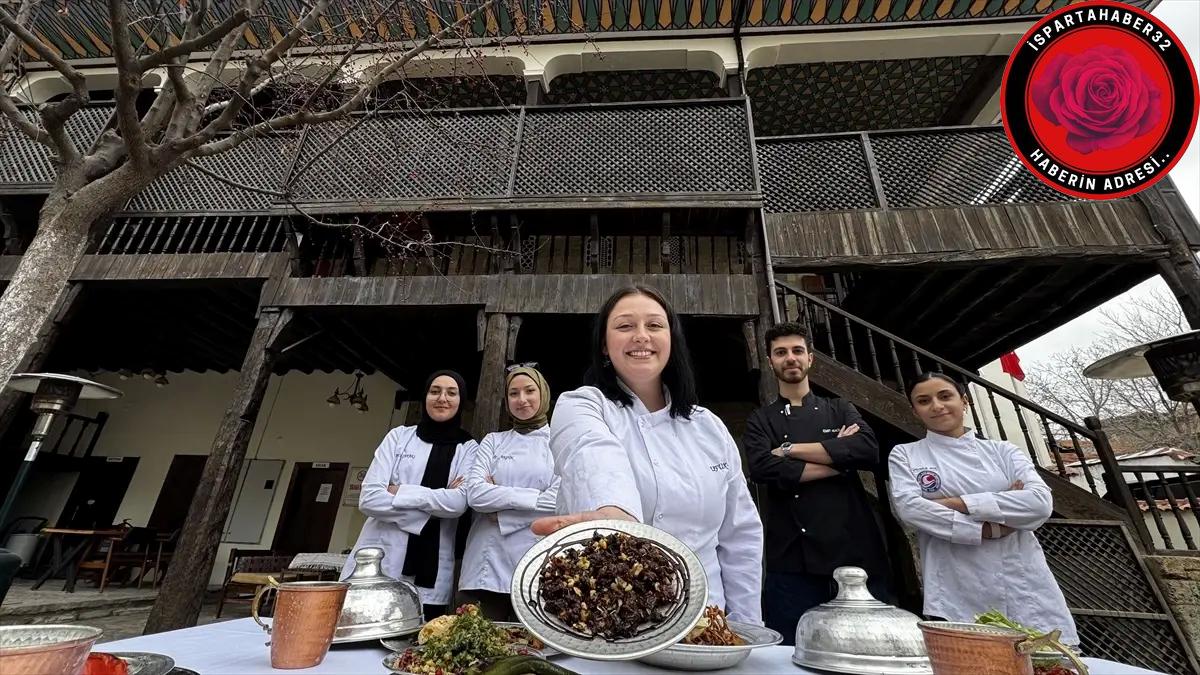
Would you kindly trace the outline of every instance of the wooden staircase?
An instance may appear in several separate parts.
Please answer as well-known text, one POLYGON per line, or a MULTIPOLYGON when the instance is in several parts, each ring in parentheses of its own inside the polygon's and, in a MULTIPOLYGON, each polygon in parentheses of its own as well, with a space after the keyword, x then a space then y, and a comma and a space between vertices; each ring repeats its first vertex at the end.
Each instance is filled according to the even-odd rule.
MULTIPOLYGON (((863 412, 891 428, 875 430, 880 437, 903 441, 924 437, 924 429, 911 410, 905 391, 907 382, 922 372, 941 372, 971 386, 971 425, 989 437, 1009 441, 1026 450, 1053 492, 1055 518, 1038 530, 1038 537, 1075 618, 1085 653, 1166 673, 1200 674, 1200 667, 1163 600, 1162 593, 1143 561, 1150 537, 1138 507, 1123 478, 1120 469, 1099 421, 1091 417, 1081 426, 811 294, 777 280, 775 297, 781 319, 806 325, 817 360, 809 376, 814 385, 855 404, 863 412), (1072 481, 1066 464, 1090 452, 1098 455, 1106 472, 1100 482, 1084 470, 1082 485, 1072 481), (1114 602, 1113 588, 1126 588, 1122 602, 1114 602)), ((884 456, 875 473, 872 492, 885 497, 877 501, 885 520, 889 546, 905 569, 894 570, 902 581, 914 578, 916 550, 902 550, 899 526, 891 516, 884 456)))

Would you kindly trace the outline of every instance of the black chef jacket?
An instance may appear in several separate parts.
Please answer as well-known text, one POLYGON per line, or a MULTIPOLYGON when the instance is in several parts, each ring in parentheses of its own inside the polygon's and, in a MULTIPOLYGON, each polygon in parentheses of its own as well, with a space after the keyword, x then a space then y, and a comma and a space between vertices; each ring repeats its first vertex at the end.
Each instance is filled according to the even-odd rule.
POLYGON ((765 559, 767 572, 800 573, 830 575, 838 566, 861 566, 873 579, 887 578, 889 565, 876 518, 856 470, 875 470, 878 462, 878 445, 874 434, 853 405, 840 399, 826 398, 809 393, 800 405, 790 405, 790 415, 785 414, 786 399, 781 398, 754 411, 749 417, 743 440, 751 480, 765 487, 765 559), (787 440, 794 444, 820 442, 833 460, 833 468, 846 472, 841 475, 804 483, 799 481, 807 461, 777 457, 770 452, 787 440), (858 424, 859 430, 855 435, 837 438, 840 427, 858 424))

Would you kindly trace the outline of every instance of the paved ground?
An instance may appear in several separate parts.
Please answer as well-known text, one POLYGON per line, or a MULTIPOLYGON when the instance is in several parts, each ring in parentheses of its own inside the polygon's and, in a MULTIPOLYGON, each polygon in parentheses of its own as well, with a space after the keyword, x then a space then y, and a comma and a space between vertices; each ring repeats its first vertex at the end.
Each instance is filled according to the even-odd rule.
MULTIPOLYGON (((47 582, 40 590, 32 591, 33 580, 17 579, 0 608, 0 625, 39 623, 73 623, 98 627, 104 630, 103 642, 141 635, 151 607, 157 595, 157 591, 147 586, 142 589, 113 587, 106 588, 103 594, 88 583, 79 583, 74 593, 61 592, 62 580, 47 582)), ((249 603, 226 603, 220 621, 249 616, 249 603)), ((198 623, 205 624, 215 622, 216 600, 215 595, 206 600, 198 623)))

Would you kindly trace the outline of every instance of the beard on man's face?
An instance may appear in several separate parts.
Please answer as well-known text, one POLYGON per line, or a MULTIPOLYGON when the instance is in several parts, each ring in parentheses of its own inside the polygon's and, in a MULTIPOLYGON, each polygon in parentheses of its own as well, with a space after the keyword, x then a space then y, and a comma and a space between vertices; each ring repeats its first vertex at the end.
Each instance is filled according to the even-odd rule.
POLYGON ((808 369, 805 364, 802 362, 797 365, 781 364, 772 363, 772 368, 777 379, 784 382, 792 384, 801 382, 807 377, 808 369))

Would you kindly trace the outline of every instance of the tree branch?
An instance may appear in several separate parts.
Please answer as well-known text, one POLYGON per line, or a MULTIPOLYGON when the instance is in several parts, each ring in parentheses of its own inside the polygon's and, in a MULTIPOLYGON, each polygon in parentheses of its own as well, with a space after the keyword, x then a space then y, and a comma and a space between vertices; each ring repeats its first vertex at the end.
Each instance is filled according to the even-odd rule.
POLYGON ((241 79, 229 106, 224 109, 219 116, 194 136, 177 143, 174 148, 177 152, 185 152, 196 148, 213 138, 219 132, 231 126, 237 115, 250 97, 253 87, 263 75, 269 72, 273 64, 277 61, 301 39, 327 9, 330 0, 316 0, 312 8, 288 33, 284 38, 275 44, 261 57, 250 61, 241 79))
MULTIPOLYGON (((221 39, 247 22, 252 14, 244 7, 237 10, 215 27, 206 33, 193 39, 186 39, 175 45, 143 58, 139 62, 139 67, 143 72, 172 62, 175 58, 189 55, 194 51, 205 48, 221 39)), ((202 16, 199 12, 192 16, 202 16)))
POLYGON ((108 0, 114 59, 118 72, 115 96, 117 108, 117 122, 122 136, 125 140, 130 161, 140 167, 146 166, 148 159, 144 132, 137 114, 136 103, 141 87, 141 71, 133 54, 129 28, 129 21, 126 0, 108 0))
MULTIPOLYGON (((8 34, 0 45, 0 113, 10 120, 14 127, 33 141, 52 147, 52 142, 49 135, 32 123, 22 114, 3 83, 3 77, 21 42, 16 33, 10 30, 8 34)), ((24 0, 13 20, 22 26, 29 23, 34 9, 40 0, 24 0)))
POLYGON ((304 109, 260 123, 239 131, 219 141, 209 142, 214 135, 215 131, 207 137, 202 133, 182 143, 184 149, 197 148, 194 156, 207 156, 229 150, 252 138, 274 131, 302 124, 318 124, 342 118, 361 107, 367 96, 392 75, 413 59, 431 48, 462 26, 468 24, 499 0, 486 0, 480 6, 451 25, 430 36, 379 71, 344 104, 331 111, 316 113, 304 109))

